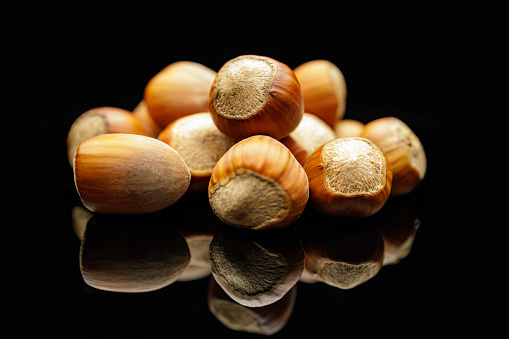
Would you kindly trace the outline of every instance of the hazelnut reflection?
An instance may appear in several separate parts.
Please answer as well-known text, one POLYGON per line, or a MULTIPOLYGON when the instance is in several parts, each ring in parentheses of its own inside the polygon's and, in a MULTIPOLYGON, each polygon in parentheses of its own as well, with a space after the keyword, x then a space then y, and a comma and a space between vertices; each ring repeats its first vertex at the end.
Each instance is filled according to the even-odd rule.
POLYGON ((171 284, 184 272, 190 261, 190 252, 184 237, 171 225, 163 224, 160 219, 154 216, 115 216, 95 215, 88 222, 81 245, 80 254, 80 268, 83 279, 89 285, 98 289, 119 292, 144 292, 156 290, 171 284))
POLYGON ((92 218, 94 214, 82 206, 74 206, 71 213, 72 223, 72 227, 75 233, 79 240, 83 239, 85 231, 88 221, 92 218))
POLYGON ((363 283, 374 277, 382 267, 384 244, 380 231, 372 224, 350 221, 347 225, 332 227, 332 225, 313 227, 307 227, 301 230, 301 236, 306 255, 304 281, 311 281, 315 280, 342 289, 350 289, 363 283))
POLYGON ((230 298, 226 292, 219 285, 214 278, 211 278, 209 283, 208 292, 208 304, 210 312, 224 325, 233 330, 266 335, 271 335, 279 331, 285 326, 289 319, 294 306, 297 286, 293 286, 281 299, 271 304, 261 307, 249 307, 241 305, 230 298))
POLYGON ((168 208, 156 214, 140 216, 113 216, 94 214, 80 206, 74 207, 71 214, 73 230, 82 241, 80 255, 80 269, 85 283, 95 288, 115 292, 146 292, 159 289, 178 281, 183 283, 213 275, 208 281, 208 306, 211 313, 218 321, 231 330, 268 335, 276 334, 286 325, 293 311, 298 280, 307 283, 320 283, 344 290, 355 288, 375 277, 383 265, 396 264, 408 256, 420 224, 415 199, 391 198, 379 214, 362 220, 324 215, 312 209, 306 210, 294 225, 282 229, 259 231, 240 229, 223 224, 213 213, 206 198, 190 194, 168 208))
POLYGON ((293 228, 267 231, 256 231, 236 229, 226 229, 217 233, 214 237, 210 245, 209 255, 213 277, 228 295, 239 304, 252 307, 261 307, 275 302, 283 297, 298 281, 303 271, 305 256, 300 240, 293 228))
POLYGON ((384 255, 383 266, 387 265, 396 264, 409 255, 417 232, 422 222, 418 218, 415 205, 407 199, 398 199, 394 198, 389 203, 377 217, 377 226, 381 231, 384 241, 384 255))

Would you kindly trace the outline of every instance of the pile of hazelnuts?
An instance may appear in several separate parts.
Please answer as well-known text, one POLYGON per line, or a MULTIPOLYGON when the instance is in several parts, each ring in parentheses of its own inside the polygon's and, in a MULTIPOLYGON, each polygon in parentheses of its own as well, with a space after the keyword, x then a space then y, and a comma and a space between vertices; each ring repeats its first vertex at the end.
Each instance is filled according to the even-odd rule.
POLYGON ((365 125, 358 121, 343 119, 347 94, 345 80, 338 67, 326 60, 315 60, 304 63, 293 70, 273 58, 254 55, 243 55, 226 62, 217 73, 201 64, 185 61, 172 63, 153 77, 146 86, 143 99, 132 112, 112 107, 98 107, 85 112, 73 122, 67 138, 69 161, 73 168, 75 185, 84 206, 92 212, 104 214, 147 214, 162 210, 176 202, 188 191, 207 192, 212 210, 225 223, 237 227, 257 230, 280 228, 291 224, 302 214, 308 202, 323 214, 338 216, 368 217, 380 211, 390 196, 407 194, 415 188, 424 177, 426 169, 426 158, 421 142, 407 125, 395 117, 380 118, 365 125))
MULTIPOLYGON (((379 231, 373 227, 338 230, 310 227, 297 233, 290 225, 300 217, 309 201, 315 210, 329 216, 368 217, 378 212, 391 196, 407 194, 415 188, 426 174, 426 158, 421 142, 407 125, 395 117, 379 118, 365 125, 359 121, 344 119, 347 92, 343 74, 332 62, 314 59, 293 69, 272 58, 253 55, 243 55, 229 61, 217 72, 195 62, 181 61, 170 64, 148 81, 143 99, 132 112, 113 107, 99 107, 88 110, 73 122, 67 137, 69 163, 73 168, 75 185, 83 205, 96 215, 86 217, 86 231, 81 231, 80 268, 85 283, 100 289, 119 292, 147 292, 164 287, 178 279, 182 281, 203 277, 212 272, 208 293, 210 311, 224 324, 233 329, 266 334, 276 333, 288 321, 295 298, 295 285, 298 280, 309 282, 321 281, 332 286, 349 289, 373 277, 384 263, 384 242, 379 231), (162 211, 182 198, 186 193, 207 194, 210 206, 220 224, 232 225, 218 232, 212 227, 203 232, 182 226, 181 232, 162 224, 154 212, 162 211), (140 229, 140 219, 117 215, 145 215, 140 229)), ((405 246, 397 258, 405 257, 409 249, 407 241, 405 246)), ((418 224, 412 224, 413 233, 418 224)))

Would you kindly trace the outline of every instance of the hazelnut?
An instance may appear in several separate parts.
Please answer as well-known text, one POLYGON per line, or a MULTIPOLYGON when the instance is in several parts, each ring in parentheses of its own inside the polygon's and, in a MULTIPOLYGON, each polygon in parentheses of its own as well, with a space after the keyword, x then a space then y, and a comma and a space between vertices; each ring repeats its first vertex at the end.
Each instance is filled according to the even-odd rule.
POLYGON ((387 117, 373 120, 365 126, 361 136, 372 141, 382 149, 391 163, 393 174, 392 196, 404 195, 412 191, 423 179, 425 175, 427 166, 427 161, 424 149, 419 139, 411 129, 403 122, 399 119, 394 117, 387 117))
POLYGON ((210 176, 217 162, 231 146, 235 145, 235 140, 221 132, 214 124, 209 113, 206 113, 196 113, 178 119, 171 123, 159 134, 158 139, 168 144, 180 154, 190 170, 191 176, 191 183, 190 190, 197 191, 207 191, 210 176))
POLYGON ((260 134, 267 135, 277 139, 281 139, 289 135, 297 126, 302 118, 303 110, 302 94, 299 83, 293 71, 283 63, 268 57, 252 55, 243 55, 229 61, 223 65, 217 74, 210 91, 209 110, 216 125, 222 132, 236 139, 241 139, 260 134))
POLYGON ((261 307, 249 307, 241 305, 231 299, 217 283, 215 279, 211 278, 208 287, 208 305, 211 312, 221 323, 230 329, 237 331, 267 335, 271 335, 277 333, 285 326, 289 319, 295 303, 297 286, 295 286, 279 300, 271 304, 261 307))
POLYGON ((152 136, 151 132, 145 128, 137 118, 130 112, 126 110, 114 107, 98 107, 89 110, 79 116, 72 124, 67 137, 67 147, 68 159, 71 166, 76 149, 80 143, 97 135, 111 133, 122 133, 137 134, 147 136, 152 136))
POLYGON ((301 242, 295 230, 290 228, 260 232, 230 228, 215 234, 209 248, 209 257, 213 276, 217 282, 230 297, 241 305, 252 307, 259 307, 274 303, 282 298, 298 281, 304 268, 305 257, 301 242))
POLYGON ((301 65, 294 69, 294 71, 300 83, 304 102, 304 107, 305 111, 316 115, 324 121, 330 126, 333 127, 335 123, 343 117, 345 112, 347 91, 344 76, 338 67, 331 62, 326 60, 312 60, 301 65))
POLYGON ((310 193, 310 200, 316 209, 326 214, 341 216, 348 216, 367 217, 379 211, 388 199, 391 190, 392 174, 390 163, 381 149, 368 139, 360 138, 339 138, 326 143, 315 150, 308 160, 304 168, 308 176, 310 193))
POLYGON ((295 138, 290 135, 280 140, 279 141, 289 149, 301 166, 304 166, 310 154, 301 143, 296 140, 296 138, 295 138))
POLYGON ((215 214, 226 223, 237 227, 255 229, 254 230, 284 227, 295 221, 303 211, 306 205, 309 194, 308 180, 305 172, 290 151, 280 142, 270 137, 261 135, 250 137, 239 142, 232 147, 219 159, 212 173, 208 190, 209 202, 215 214))
POLYGON ((150 131, 152 137, 156 137, 162 131, 161 127, 153 120, 148 111, 147 105, 146 105, 144 100, 141 100, 136 107, 132 110, 132 114, 140 121, 148 131, 150 131))
POLYGON ((147 84, 144 93, 144 100, 150 115, 155 122, 162 128, 166 127, 171 122, 183 116, 195 113, 207 111, 210 88, 216 74, 216 72, 201 64, 188 61, 180 61, 171 64, 155 75, 147 84))
POLYGON ((174 282, 186 269, 190 261, 190 253, 184 237, 173 227, 153 216, 117 216, 95 215, 90 220, 87 225, 80 249, 80 270, 85 283, 97 289, 118 292, 145 292, 160 289, 174 282))
POLYGON ((167 144, 153 138, 131 134, 103 134, 84 141, 79 145, 75 154, 73 166, 75 184, 80 197, 85 207, 93 212, 109 214, 141 214, 154 212, 167 207, 177 201, 186 191, 190 182, 190 172, 181 156, 167 144))
POLYGON ((336 137, 340 138, 349 137, 360 137, 364 129, 364 124, 359 121, 351 119, 343 119, 336 122, 334 126, 334 130, 336 137))
POLYGON ((309 155, 313 153, 317 148, 327 142, 336 138, 334 130, 322 120, 315 115, 308 113, 304 113, 301 121, 295 130, 290 135, 305 148, 309 155))

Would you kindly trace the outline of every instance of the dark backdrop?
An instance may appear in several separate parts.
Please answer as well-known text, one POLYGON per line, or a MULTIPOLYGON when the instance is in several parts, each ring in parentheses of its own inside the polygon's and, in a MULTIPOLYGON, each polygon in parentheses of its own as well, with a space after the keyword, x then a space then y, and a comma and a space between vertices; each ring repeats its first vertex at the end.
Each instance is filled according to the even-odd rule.
POLYGON ((321 284, 309 285, 299 283, 295 308, 288 324, 277 336, 288 337, 296 334, 315 335, 354 333, 413 335, 418 333, 456 330, 476 325, 462 318, 470 315, 474 289, 468 276, 470 264, 474 257, 468 225, 471 207, 470 196, 464 181, 471 173, 468 143, 460 136, 465 118, 462 105, 466 99, 458 89, 461 79, 465 37, 457 27, 445 30, 434 30, 436 23, 424 20, 410 26, 408 21, 387 30, 376 24, 367 29, 362 21, 345 28, 319 22, 312 24, 298 18, 296 28, 277 24, 270 30, 245 29, 248 23, 194 28, 192 20, 181 25, 157 26, 157 37, 146 27, 141 31, 124 21, 104 28, 101 24, 105 18, 74 23, 66 22, 45 32, 29 51, 37 56, 29 66, 36 71, 43 109, 36 114, 36 131, 30 141, 39 146, 43 136, 50 148, 36 153, 37 161, 45 165, 43 171, 37 171, 36 221, 35 241, 28 244, 31 250, 35 249, 29 274, 31 282, 23 315, 43 333, 59 333, 81 337, 100 337, 99 332, 114 337, 135 334, 148 338, 171 337, 182 331, 203 336, 212 332, 224 337, 241 335, 223 327, 208 311, 206 303, 206 279, 185 283, 176 283, 158 291, 142 294, 116 294, 92 289, 82 281, 78 265, 79 243, 71 228, 70 209, 78 199, 74 189, 72 170, 67 163, 65 139, 69 128, 75 118, 88 109, 99 106, 114 106, 132 110, 142 98, 144 87, 153 75, 172 62, 183 60, 199 62, 217 71, 228 60, 242 54, 258 54, 273 57, 293 68, 311 59, 329 59, 344 72, 348 90, 346 117, 367 122, 375 118, 392 115, 404 120, 422 140, 428 159, 428 172, 420 187, 407 198, 416 206, 422 225, 417 234, 411 254, 398 265, 383 268, 375 278, 352 290, 344 291, 321 284), (47 192, 53 192, 56 198, 47 198, 47 192))

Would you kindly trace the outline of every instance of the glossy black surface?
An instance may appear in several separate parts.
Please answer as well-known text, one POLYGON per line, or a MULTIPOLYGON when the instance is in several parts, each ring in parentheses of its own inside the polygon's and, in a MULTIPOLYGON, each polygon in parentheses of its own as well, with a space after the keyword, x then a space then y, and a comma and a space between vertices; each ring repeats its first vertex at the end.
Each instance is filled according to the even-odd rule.
MULTIPOLYGON (((207 290, 210 276, 196 281, 178 282, 152 292, 140 293, 115 293, 92 288, 83 281, 79 266, 80 241, 72 229, 71 209, 80 203, 74 187, 72 171, 66 160, 65 137, 73 120, 89 108, 106 105, 133 109, 142 97, 145 84, 156 73, 171 62, 184 59, 199 62, 217 71, 224 62, 239 55, 250 53, 271 56, 293 68, 306 61, 320 58, 332 60, 344 73, 348 88, 346 117, 368 122, 376 118, 390 115, 398 117, 411 127, 423 143, 428 161, 426 178, 415 191, 405 197, 393 198, 381 212, 401 209, 401 217, 391 216, 395 221, 407 218, 409 213, 420 221, 411 252, 397 264, 383 267, 375 277, 350 290, 343 290, 320 283, 310 284, 299 282, 293 311, 285 327, 273 337, 343 334, 355 334, 412 336, 421 333, 435 333, 439 330, 455 332, 475 325, 470 319, 475 289, 469 274, 470 265, 475 258, 474 243, 469 229, 472 209, 470 189, 464 182, 473 171, 466 141, 458 138, 458 126, 455 122, 461 117, 450 87, 457 71, 452 65, 456 56, 449 45, 424 34, 411 41, 401 36, 391 39, 376 33, 354 43, 335 44, 334 48, 321 40, 304 44, 272 45, 245 43, 217 48, 212 44, 202 43, 203 49, 189 48, 186 39, 173 41, 172 47, 142 47, 137 43, 112 38, 95 40, 103 34, 79 35, 67 48, 58 50, 45 75, 59 81, 50 87, 54 100, 50 112, 55 119, 36 119, 39 128, 54 131, 47 136, 51 151, 36 153, 36 162, 47 165, 33 177, 37 180, 37 213, 32 214, 35 240, 26 245, 34 253, 27 267, 29 271, 26 308, 22 314, 43 333, 81 338, 118 337, 167 338, 182 333, 204 337, 213 333, 222 337, 253 337, 257 335, 232 331, 221 324, 210 312, 207 305, 207 290)), ((331 220, 306 210, 301 222, 311 219, 318 224, 331 220)), ((179 220, 189 213, 189 201, 182 201, 187 207, 165 216, 179 220)), ((33 135, 32 140, 40 143, 40 135, 33 135)))

